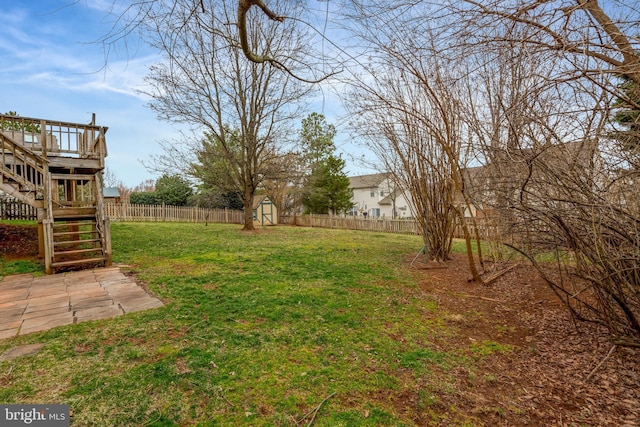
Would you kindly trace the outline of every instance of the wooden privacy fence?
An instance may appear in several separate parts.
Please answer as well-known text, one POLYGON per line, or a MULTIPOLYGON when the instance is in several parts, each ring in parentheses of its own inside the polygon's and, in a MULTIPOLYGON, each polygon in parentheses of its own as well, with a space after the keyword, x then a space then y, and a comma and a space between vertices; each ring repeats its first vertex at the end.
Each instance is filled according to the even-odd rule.
POLYGON ((143 205, 124 203, 126 204, 110 204, 105 204, 106 215, 113 221, 137 221, 160 222, 174 222, 225 223, 242 224, 244 221, 244 215, 243 211, 224 209, 210 209, 194 207, 184 207, 164 205, 143 205))
MULTIPOLYGON (((418 234, 415 221, 411 220, 404 220, 380 218, 368 218, 353 216, 310 215, 301 215, 295 217, 295 225, 299 226, 357 230, 373 231, 390 233, 407 234, 418 234)), ((293 224, 293 217, 289 217, 284 220, 285 223, 293 224)))
MULTIPOLYGON (((356 216, 307 215, 299 215, 297 216, 284 216, 280 218, 280 223, 300 226, 324 228, 359 230, 401 234, 419 234, 419 230, 416 221, 412 219, 367 218, 356 216)), ((496 235, 497 230, 493 222, 486 218, 475 218, 477 223, 481 238, 486 239, 496 235)), ((454 231, 454 237, 459 238, 464 238, 462 228, 459 224, 454 231)), ((473 218, 465 218, 470 228, 473 226, 473 218)))
MULTIPOLYGON (((244 212, 239 210, 219 209, 210 209, 194 207, 183 207, 163 205, 141 205, 125 203, 121 204, 105 203, 106 215, 113 221, 184 222, 244 224, 244 212)), ((299 226, 370 231, 403 234, 419 234, 417 223, 411 219, 367 218, 356 216, 305 215, 280 216, 279 223, 299 226)), ((11 199, 0 199, 0 219, 15 219, 36 220, 38 215, 36 209, 20 201, 11 199)), ((493 239, 497 234, 497 226, 488 218, 475 218, 482 239, 493 239)), ((457 225, 454 232, 454 237, 463 239, 462 227, 457 225)), ((468 225, 472 226, 472 218, 466 218, 468 225)))
POLYGON ((9 198, 5 199, 0 199, 0 219, 5 220, 37 220, 37 209, 21 201, 14 199, 9 198))

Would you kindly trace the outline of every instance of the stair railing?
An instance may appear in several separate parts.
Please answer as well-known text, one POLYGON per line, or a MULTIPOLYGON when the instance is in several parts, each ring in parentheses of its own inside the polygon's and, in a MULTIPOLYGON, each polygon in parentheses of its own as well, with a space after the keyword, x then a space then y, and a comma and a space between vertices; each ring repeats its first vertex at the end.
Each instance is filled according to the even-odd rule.
MULTIPOLYGON (((45 173, 48 169, 48 163, 47 159, 38 155, 29 149, 8 137, 4 131, 0 131, 0 167, 4 176, 20 185, 22 189, 33 193, 35 199, 43 194, 45 178, 44 180, 45 173)), ((13 195, 22 199, 20 196, 13 195)))
POLYGON ((100 236, 103 253, 105 260, 105 267, 110 266, 112 262, 110 229, 109 218, 106 214, 106 212, 102 190, 103 189, 102 174, 103 173, 99 172, 95 174, 94 186, 94 192, 96 200, 96 227, 100 236))
POLYGON ((45 217, 42 221, 43 229, 45 271, 48 275, 53 273, 54 249, 53 228, 54 224, 53 211, 53 194, 51 173, 48 168, 44 173, 44 187, 45 217))

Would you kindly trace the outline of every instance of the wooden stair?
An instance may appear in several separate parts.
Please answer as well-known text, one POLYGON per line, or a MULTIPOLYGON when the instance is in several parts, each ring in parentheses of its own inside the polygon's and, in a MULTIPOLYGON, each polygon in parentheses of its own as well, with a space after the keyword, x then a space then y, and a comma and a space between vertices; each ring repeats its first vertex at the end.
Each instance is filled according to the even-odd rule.
POLYGON ((0 114, 0 190, 38 209, 40 238, 47 273, 53 273, 58 270, 80 267, 107 266, 111 264, 111 248, 109 222, 104 210, 101 181, 106 147, 104 136, 107 128, 95 126, 95 119, 88 125, 32 119, 0 114))
POLYGON ((96 216, 96 208, 86 208, 60 209, 54 209, 54 221, 52 225, 53 249, 53 259, 51 265, 52 269, 83 265, 104 265, 107 256, 104 249, 96 216))
POLYGON ((76 187, 77 183, 82 182, 86 188, 95 188, 96 177, 89 174, 57 173, 50 174, 56 187, 64 190, 64 201, 54 200, 57 206, 51 210, 53 221, 49 224, 50 230, 50 243, 52 250, 52 256, 48 269, 52 272, 68 269, 87 268, 110 265, 110 251, 107 242, 103 237, 103 231, 100 226, 100 219, 101 209, 98 202, 101 196, 97 198, 93 195, 96 191, 78 191, 76 187), (83 193, 84 200, 78 200, 78 193, 83 193))

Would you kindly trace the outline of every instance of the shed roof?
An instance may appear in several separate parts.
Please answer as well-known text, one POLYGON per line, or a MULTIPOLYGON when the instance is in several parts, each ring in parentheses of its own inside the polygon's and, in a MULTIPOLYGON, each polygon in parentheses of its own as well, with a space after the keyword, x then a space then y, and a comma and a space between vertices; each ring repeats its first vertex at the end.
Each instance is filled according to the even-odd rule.
POLYGON ((270 203, 272 203, 268 196, 266 195, 257 195, 254 197, 252 209, 257 209, 262 203, 266 201, 270 203))
POLYGON ((115 198, 120 197, 120 194, 118 188, 114 187, 105 187, 103 190, 103 197, 108 197, 115 198))

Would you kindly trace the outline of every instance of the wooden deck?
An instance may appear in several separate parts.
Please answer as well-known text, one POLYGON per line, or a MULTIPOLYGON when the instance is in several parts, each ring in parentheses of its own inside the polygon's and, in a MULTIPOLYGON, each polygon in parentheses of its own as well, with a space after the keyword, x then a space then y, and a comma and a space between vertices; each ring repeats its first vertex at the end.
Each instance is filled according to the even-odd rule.
POLYGON ((48 273, 54 272, 55 268, 94 263, 100 260, 105 266, 111 264, 110 233, 102 196, 102 178, 107 152, 105 137, 107 128, 95 125, 95 116, 90 124, 81 124, 7 115, 0 115, 0 190, 38 209, 41 253, 48 273), (81 230, 92 235, 91 244, 81 237, 81 230), (74 239, 68 239, 72 234, 78 234, 74 239), (58 231, 65 227, 69 228, 62 232, 58 231))

